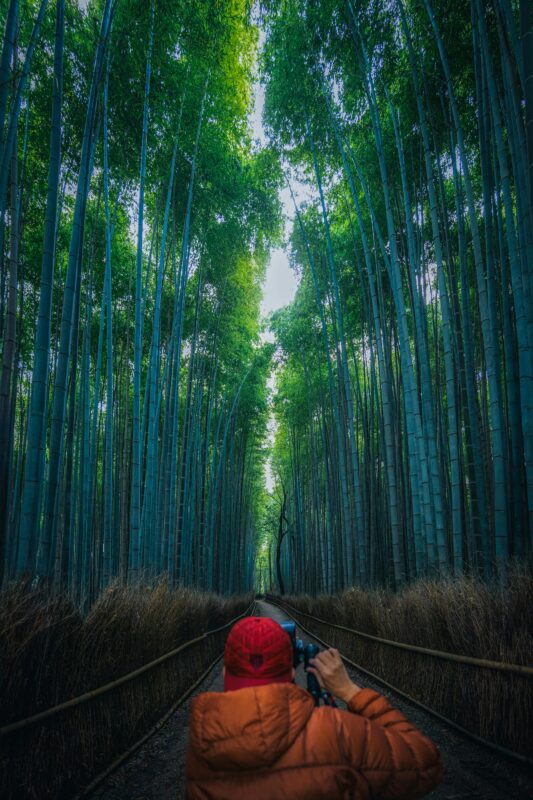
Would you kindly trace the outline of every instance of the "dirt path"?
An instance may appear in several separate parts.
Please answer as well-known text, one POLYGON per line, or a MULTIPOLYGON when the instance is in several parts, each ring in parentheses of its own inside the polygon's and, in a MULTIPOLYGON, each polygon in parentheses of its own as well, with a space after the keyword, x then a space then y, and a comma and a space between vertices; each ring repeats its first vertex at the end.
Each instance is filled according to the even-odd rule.
MULTIPOLYGON (((447 770, 442 784, 428 796, 432 800, 530 800, 533 796, 533 776, 526 770, 487 749, 455 733, 444 724, 354 670, 348 669, 352 677, 359 685, 370 686, 381 692, 439 746, 447 770)), ((95 800, 176 800, 184 797, 185 767, 184 761, 187 738, 187 723, 191 702, 190 698, 149 741, 103 783, 91 797, 95 800)), ((197 691, 222 691, 221 664, 215 667, 197 691)), ((281 621, 287 618, 279 608, 258 600, 255 613, 281 621)), ((297 683, 305 686, 305 677, 301 667, 297 672, 297 683)), ((313 640, 300 631, 299 635, 307 642, 313 640)))

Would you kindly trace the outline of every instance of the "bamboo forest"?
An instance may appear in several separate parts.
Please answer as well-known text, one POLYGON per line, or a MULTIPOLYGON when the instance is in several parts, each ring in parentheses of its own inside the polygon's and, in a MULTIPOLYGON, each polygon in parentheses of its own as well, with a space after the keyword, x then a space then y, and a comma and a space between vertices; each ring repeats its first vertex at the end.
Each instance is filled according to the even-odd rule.
POLYGON ((131 585, 163 575, 170 588, 183 585, 230 595, 267 585, 289 592, 335 593, 349 586, 399 588, 423 576, 504 574, 510 561, 528 559, 533 529, 533 14, 528 0, 375 0, 314 0, 190 2, 119 0, 3 0, 0 94, 0 325, 2 332, 0 400, 0 563, 4 584, 21 578, 67 592, 86 605, 113 581, 131 585), (272 249, 286 246, 297 285, 294 297, 268 315, 261 314, 262 289, 272 249), (264 98, 261 137, 254 136, 251 119, 259 86, 264 98))
MULTIPOLYGON (((0 0, 0 795, 7 800, 56 800, 93 795, 95 800, 175 800, 185 783, 186 698, 227 687, 219 663, 231 625, 245 616, 289 622, 296 666, 301 635, 360 684, 399 694, 399 706, 440 747, 447 770, 434 798, 525 799, 533 789, 519 771, 531 766, 533 545, 533 3, 529 0, 0 0)), ((237 797, 191 791, 186 797, 237 797)))

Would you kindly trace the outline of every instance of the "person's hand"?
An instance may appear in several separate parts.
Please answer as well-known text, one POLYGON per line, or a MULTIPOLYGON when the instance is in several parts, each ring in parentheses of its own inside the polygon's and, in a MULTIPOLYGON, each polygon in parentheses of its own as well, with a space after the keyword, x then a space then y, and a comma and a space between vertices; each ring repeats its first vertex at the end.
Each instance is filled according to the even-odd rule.
POLYGON ((309 661, 310 666, 307 671, 314 674, 322 688, 326 690, 336 697, 347 703, 361 688, 351 680, 341 659, 339 652, 335 649, 329 649, 324 651, 319 652, 316 657, 309 661))

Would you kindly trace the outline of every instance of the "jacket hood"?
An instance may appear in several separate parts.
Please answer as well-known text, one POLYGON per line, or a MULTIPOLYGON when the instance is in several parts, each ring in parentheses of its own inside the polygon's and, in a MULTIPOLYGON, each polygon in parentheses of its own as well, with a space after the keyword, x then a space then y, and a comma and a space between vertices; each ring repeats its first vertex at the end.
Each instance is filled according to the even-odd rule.
POLYGON ((225 693, 205 692, 193 700, 189 729, 190 744, 198 755, 213 769, 227 771, 267 767, 274 763, 291 745, 305 726, 314 709, 314 700, 305 690, 293 684, 280 683, 242 689, 225 693))

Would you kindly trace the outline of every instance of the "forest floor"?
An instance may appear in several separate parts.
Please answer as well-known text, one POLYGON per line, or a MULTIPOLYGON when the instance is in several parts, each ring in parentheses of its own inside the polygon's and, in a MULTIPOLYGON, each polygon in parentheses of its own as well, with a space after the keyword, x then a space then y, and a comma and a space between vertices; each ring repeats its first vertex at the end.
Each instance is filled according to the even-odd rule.
MULTIPOLYGON (((350 668, 349 672, 354 681, 363 686, 369 686, 381 692, 439 746, 445 767, 445 776, 440 786, 427 796, 433 800, 529 800, 533 795, 533 777, 526 769, 455 732, 449 727, 357 671, 350 668)), ((191 702, 190 698, 147 743, 113 773, 104 782, 91 796, 95 800, 181 800, 185 795, 185 755, 187 740, 187 723, 191 702)), ((221 667, 218 663, 199 688, 197 694, 206 691, 223 691, 221 667)), ((280 609, 259 600, 255 613, 282 621, 287 618, 280 609)), ((306 680, 302 669, 297 670, 297 683, 304 686, 306 680)), ((298 635, 306 642, 314 640, 299 631, 298 635)))

